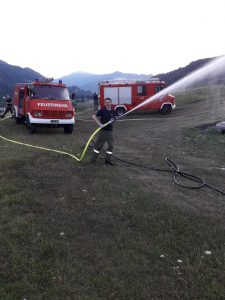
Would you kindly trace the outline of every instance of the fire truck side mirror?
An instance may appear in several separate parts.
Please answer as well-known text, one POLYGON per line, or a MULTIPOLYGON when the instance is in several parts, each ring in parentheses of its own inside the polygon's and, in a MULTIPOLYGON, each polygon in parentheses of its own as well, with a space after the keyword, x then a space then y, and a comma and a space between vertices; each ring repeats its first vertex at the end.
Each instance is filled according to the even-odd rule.
POLYGON ((30 84, 29 83, 28 88, 29 94, 31 98, 34 98, 35 92, 34 85, 30 84))
POLYGON ((30 84, 29 86, 28 84, 28 89, 31 90, 35 89, 34 88, 34 85, 30 84))

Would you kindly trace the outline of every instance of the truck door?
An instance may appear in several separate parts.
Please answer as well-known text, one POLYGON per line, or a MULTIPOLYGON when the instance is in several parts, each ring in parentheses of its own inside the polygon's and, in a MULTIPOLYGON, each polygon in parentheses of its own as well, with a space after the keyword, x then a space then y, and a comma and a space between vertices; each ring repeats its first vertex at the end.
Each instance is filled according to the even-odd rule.
POLYGON ((112 100, 112 104, 117 105, 118 105, 118 87, 105 87, 104 90, 104 99, 106 98, 110 98, 112 100))
POLYGON ((19 108, 19 113, 21 113, 23 109, 23 105, 24 95, 24 88, 20 88, 19 91, 19 100, 18 107, 19 105, 18 110, 19 108))
MULTIPOLYGON (((149 89, 147 89, 147 86, 148 85, 139 83, 135 86, 136 94, 134 98, 134 106, 137 106, 144 102, 145 100, 151 96, 149 93, 149 89)), ((141 106, 138 110, 142 110, 149 109, 149 105, 143 105, 145 106, 141 106)))
POLYGON ((131 91, 131 87, 119 87, 119 103, 120 105, 131 104, 131 102, 132 98, 131 100, 132 95, 131 91))

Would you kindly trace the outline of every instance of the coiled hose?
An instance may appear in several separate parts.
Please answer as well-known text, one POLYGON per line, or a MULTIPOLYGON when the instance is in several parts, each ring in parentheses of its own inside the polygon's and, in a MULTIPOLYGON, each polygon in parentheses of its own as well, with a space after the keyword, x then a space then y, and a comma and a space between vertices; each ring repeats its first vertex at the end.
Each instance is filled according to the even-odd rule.
POLYGON ((225 192, 209 184, 203 179, 197 176, 193 175, 192 174, 180 171, 179 167, 171 160, 169 158, 165 158, 165 159, 168 164, 170 168, 171 169, 166 169, 151 167, 134 162, 125 160, 113 155, 114 158, 119 161, 132 165, 146 169, 150 171, 154 171, 172 173, 173 175, 173 180, 175 184, 184 188, 191 189, 200 189, 204 187, 207 187, 225 196, 225 192), (195 183, 195 185, 189 185, 183 184, 178 181, 178 176, 182 177, 190 181, 195 183))

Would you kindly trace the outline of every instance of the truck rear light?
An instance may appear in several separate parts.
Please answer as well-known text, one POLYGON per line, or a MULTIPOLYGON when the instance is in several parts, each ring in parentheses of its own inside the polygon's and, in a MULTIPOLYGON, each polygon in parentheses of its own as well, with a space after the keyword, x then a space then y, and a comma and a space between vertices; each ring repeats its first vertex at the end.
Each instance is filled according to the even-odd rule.
POLYGON ((43 113, 42 111, 34 111, 34 117, 40 117, 44 114, 43 113))
POLYGON ((72 118, 73 117, 73 113, 69 112, 68 112, 64 115, 68 118, 72 118))

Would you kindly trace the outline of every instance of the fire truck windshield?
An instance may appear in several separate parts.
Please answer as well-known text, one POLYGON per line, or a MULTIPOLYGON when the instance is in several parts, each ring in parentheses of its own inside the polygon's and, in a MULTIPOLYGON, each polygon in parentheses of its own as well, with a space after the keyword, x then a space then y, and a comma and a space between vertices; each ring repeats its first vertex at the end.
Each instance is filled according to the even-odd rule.
POLYGON ((37 85, 30 91, 30 95, 32 99, 39 99, 58 100, 67 100, 71 99, 69 97, 68 89, 65 87, 56 86, 50 85, 37 85))

